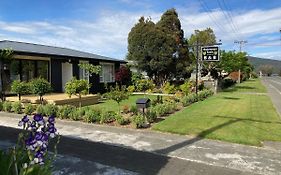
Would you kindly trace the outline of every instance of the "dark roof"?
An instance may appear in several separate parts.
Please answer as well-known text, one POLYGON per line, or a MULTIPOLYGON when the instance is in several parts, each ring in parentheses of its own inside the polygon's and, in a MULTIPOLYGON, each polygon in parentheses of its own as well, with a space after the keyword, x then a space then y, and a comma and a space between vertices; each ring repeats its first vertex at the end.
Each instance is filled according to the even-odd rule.
POLYGON ((21 52, 39 54, 52 55, 61 56, 65 56, 81 58, 86 58, 102 60, 110 61, 123 62, 125 63, 126 61, 108 57, 103 56, 86 52, 65 48, 60 47, 50 46, 43 45, 30 43, 21 42, 15 41, 3 40, 1 41, 0 42, 0 49, 5 49, 10 48, 14 51, 17 52, 21 52))

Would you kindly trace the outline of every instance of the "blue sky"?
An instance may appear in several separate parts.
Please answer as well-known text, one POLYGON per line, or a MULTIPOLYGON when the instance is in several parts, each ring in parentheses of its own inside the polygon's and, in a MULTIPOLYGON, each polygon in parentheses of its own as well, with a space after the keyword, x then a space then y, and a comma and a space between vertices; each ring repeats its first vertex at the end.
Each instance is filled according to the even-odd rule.
POLYGON ((81 50, 112 57, 122 59, 126 58, 127 48, 127 37, 130 30, 141 16, 150 17, 156 23, 167 9, 175 8, 179 15, 185 35, 188 38, 195 29, 203 29, 210 27, 214 29, 217 39, 221 39, 223 44, 222 48, 228 50, 239 50, 238 44, 234 44, 234 40, 246 40, 249 42, 243 46, 242 50, 253 56, 281 60, 281 35, 280 31, 281 27, 281 0, 211 0, 162 0, 154 1, 144 0, 140 1, 134 0, 70 0, 1 0, 0 5, 0 40, 12 40, 36 43, 71 48, 81 50))

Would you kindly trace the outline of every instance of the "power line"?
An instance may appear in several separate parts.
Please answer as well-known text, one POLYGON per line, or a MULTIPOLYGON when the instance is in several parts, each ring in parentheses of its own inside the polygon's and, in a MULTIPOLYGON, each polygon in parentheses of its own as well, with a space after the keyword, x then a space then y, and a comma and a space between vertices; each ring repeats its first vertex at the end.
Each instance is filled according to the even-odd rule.
POLYGON ((228 31, 226 31, 224 27, 218 23, 217 22, 215 18, 211 15, 208 5, 206 4, 204 0, 199 0, 199 1, 201 5, 204 9, 204 10, 207 14, 209 17, 213 22, 220 30, 226 32, 224 33, 228 33, 228 31))
POLYGON ((241 34, 239 29, 233 19, 233 14, 231 10, 225 1, 226 0, 222 0, 224 6, 228 15, 233 26, 235 31, 236 31, 238 35, 241 34))
POLYGON ((235 28, 230 16, 229 17, 228 13, 224 12, 227 10, 224 10, 220 1, 218 0, 217 0, 217 4, 218 4, 220 8, 223 13, 224 16, 230 27, 230 28, 233 32, 233 36, 236 37, 237 41, 239 39, 238 34, 235 28))

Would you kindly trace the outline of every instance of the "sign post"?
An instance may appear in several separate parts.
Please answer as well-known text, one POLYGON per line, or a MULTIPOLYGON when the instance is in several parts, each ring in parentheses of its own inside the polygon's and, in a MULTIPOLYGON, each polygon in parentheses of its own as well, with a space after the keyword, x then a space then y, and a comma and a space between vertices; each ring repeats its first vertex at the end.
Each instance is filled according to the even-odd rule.
POLYGON ((204 61, 211 62, 215 61, 219 61, 220 54, 219 53, 219 47, 217 46, 205 46, 201 48, 202 60, 204 61))

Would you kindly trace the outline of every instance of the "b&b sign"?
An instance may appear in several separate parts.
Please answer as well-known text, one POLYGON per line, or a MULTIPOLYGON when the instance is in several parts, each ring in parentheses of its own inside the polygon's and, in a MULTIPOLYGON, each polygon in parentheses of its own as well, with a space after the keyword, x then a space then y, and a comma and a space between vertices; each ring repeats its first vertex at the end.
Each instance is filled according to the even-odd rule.
POLYGON ((205 46, 207 47, 203 47, 201 48, 202 58, 203 61, 219 61, 219 47, 215 46, 205 46))

